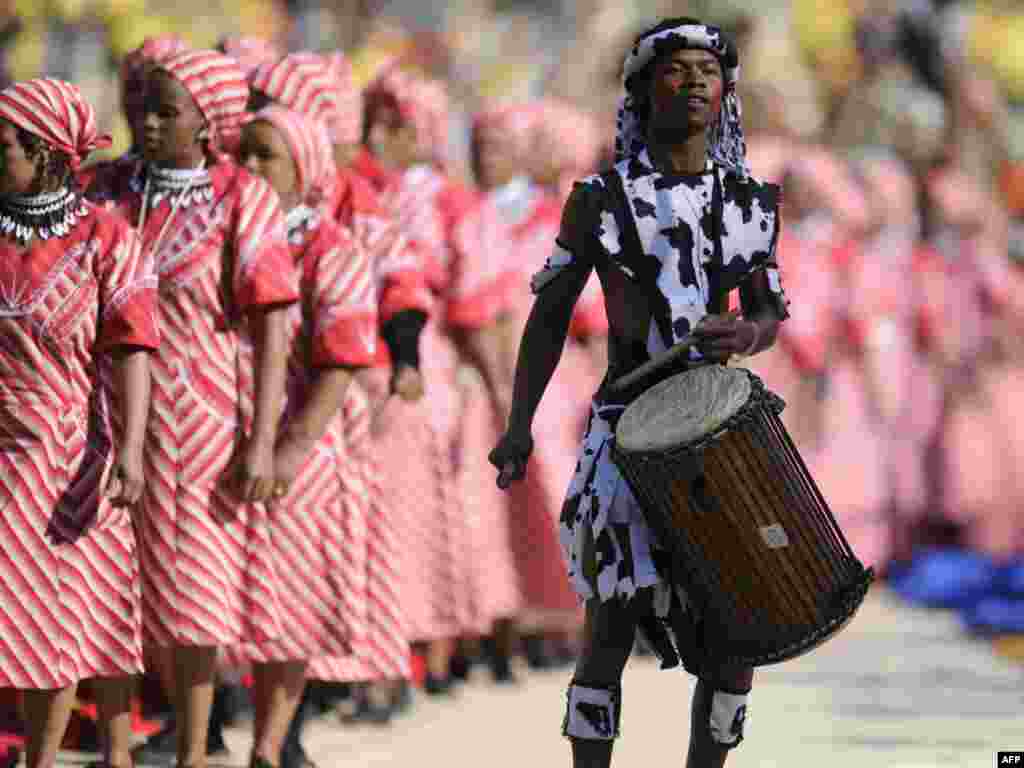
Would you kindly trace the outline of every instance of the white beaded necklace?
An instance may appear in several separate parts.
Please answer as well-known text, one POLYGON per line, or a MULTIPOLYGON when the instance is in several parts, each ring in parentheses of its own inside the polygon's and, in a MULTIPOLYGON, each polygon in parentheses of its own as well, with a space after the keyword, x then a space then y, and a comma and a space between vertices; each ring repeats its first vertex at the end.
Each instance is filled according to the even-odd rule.
POLYGON ((87 215, 88 207, 84 200, 74 191, 64 187, 57 191, 32 195, 13 195, 0 198, 0 233, 13 238, 20 244, 24 245, 35 239, 45 241, 51 238, 63 238, 69 234, 79 219, 87 215))
MULTIPOLYGON (((146 170, 146 179, 137 227, 138 233, 143 234, 148 210, 151 206, 155 208, 163 196, 157 199, 155 191, 151 199, 151 187, 160 184, 166 179, 185 180, 179 192, 173 201, 171 210, 153 244, 150 253, 157 254, 169 227, 184 199, 192 199, 189 194, 195 182, 210 178, 205 169, 206 160, 205 156, 196 169, 160 169, 150 165, 146 170)), ((212 199, 212 184, 210 185, 210 199, 212 199)), ((170 197, 165 188, 164 196, 170 197)))

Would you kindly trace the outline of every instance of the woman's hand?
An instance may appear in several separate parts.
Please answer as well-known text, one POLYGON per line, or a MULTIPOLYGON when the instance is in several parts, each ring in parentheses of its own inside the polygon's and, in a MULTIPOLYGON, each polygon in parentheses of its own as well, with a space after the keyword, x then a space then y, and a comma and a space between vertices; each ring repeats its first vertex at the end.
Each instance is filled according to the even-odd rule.
POLYGON ((421 399, 425 392, 422 375, 417 369, 405 364, 399 364, 392 374, 391 381, 391 391, 407 402, 415 402, 421 399))
POLYGON ((247 441, 241 452, 234 474, 234 488, 237 495, 241 500, 251 502, 262 502, 270 499, 274 486, 274 453, 271 441, 264 439, 252 439, 247 441))
POLYGON ((141 448, 122 448, 118 453, 107 480, 104 493, 114 508, 132 507, 140 501, 144 487, 142 452, 141 448))

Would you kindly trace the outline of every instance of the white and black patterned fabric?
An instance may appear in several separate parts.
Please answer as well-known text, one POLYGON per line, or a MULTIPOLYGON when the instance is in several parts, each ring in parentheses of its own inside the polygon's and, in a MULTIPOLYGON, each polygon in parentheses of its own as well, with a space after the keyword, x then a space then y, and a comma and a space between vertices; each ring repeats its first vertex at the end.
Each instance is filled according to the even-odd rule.
MULTIPOLYGON (((611 330, 608 381, 658 355, 685 336, 727 292, 763 269, 767 272, 769 284, 784 307, 775 254, 779 226, 778 187, 740 176, 711 161, 703 174, 664 174, 656 169, 646 151, 617 164, 612 172, 619 176, 630 211, 618 210, 607 183, 611 176, 591 176, 578 184, 569 203, 579 214, 571 244, 565 232, 542 270, 534 276, 533 290, 539 292, 569 270, 582 282, 595 268, 603 284, 611 330), (635 221, 640 247, 623 232, 631 225, 627 216, 635 221)), ((626 405, 606 395, 603 387, 594 400, 592 413, 560 519, 560 536, 571 582, 582 599, 631 599, 640 588, 655 587, 655 607, 662 618, 685 607, 685 594, 669 586, 659 566, 660 549, 627 483, 612 460, 610 451, 616 423, 626 405)))

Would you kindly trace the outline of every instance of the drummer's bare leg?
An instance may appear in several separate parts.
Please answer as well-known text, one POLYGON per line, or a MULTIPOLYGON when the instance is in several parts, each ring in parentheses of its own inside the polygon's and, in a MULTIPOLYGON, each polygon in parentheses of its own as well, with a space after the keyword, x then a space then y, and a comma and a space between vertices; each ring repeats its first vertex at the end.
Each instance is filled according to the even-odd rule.
POLYGON ((723 668, 711 679, 699 679, 694 693, 691 711, 691 735, 686 768, 722 768, 730 750, 742 741, 747 699, 753 681, 753 668, 743 667, 739 668, 723 668))
POLYGON ((618 735, 619 712, 621 703, 621 678, 635 639, 636 620, 634 606, 618 600, 612 600, 602 603, 594 599, 587 603, 582 649, 568 694, 568 706, 562 732, 571 740, 574 768, 610 768, 614 737, 618 735))

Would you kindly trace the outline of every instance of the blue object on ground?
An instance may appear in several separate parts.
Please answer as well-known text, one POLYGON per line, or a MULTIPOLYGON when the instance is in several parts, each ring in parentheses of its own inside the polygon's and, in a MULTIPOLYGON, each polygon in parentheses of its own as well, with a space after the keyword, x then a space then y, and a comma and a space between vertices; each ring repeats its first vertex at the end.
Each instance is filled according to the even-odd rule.
POLYGON ((917 605, 933 608, 958 609, 970 607, 985 596, 993 594, 997 583, 998 569, 990 558, 980 554, 961 550, 933 549, 920 552, 908 565, 894 568, 890 573, 888 582, 891 589, 905 600, 917 605))
POLYGON ((1000 568, 998 579, 998 589, 1000 593, 1007 596, 1024 598, 1024 559, 1019 558, 1000 568))
POLYGON ((999 596, 990 596, 981 599, 972 606, 966 607, 961 613, 962 620, 968 629, 976 633, 993 634, 1024 634, 1024 599, 999 596))

